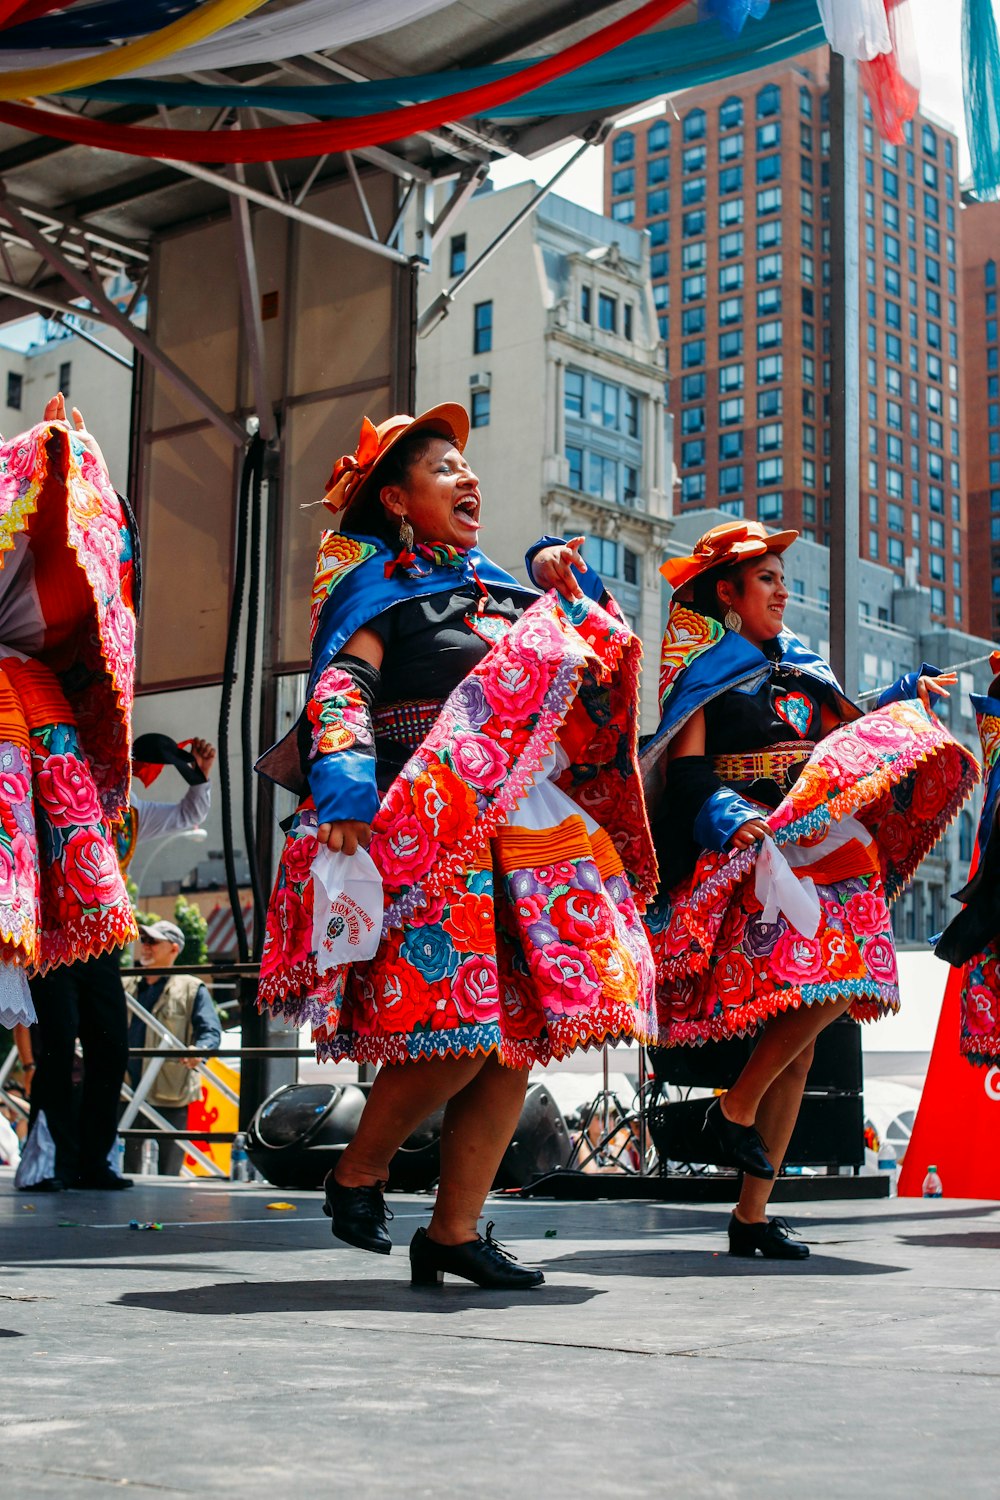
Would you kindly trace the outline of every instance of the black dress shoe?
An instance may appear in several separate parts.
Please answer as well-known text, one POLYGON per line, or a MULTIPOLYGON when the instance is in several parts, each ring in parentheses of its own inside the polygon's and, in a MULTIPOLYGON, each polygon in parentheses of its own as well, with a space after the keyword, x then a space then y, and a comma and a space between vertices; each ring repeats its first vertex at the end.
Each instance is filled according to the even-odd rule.
POLYGON ((792 1237, 791 1227, 785 1219, 777 1218, 758 1223, 744 1223, 733 1214, 728 1225, 729 1255, 753 1258, 758 1250, 766 1258, 794 1260, 803 1260, 810 1257, 810 1250, 807 1244, 792 1237))
POLYGON ((133 1188, 133 1179, 116 1174, 109 1166, 80 1172, 69 1184, 72 1188, 82 1190, 121 1191, 133 1188))
POLYGON ((431 1239, 423 1228, 418 1229, 410 1245, 411 1285, 421 1287, 437 1285, 443 1282, 445 1272, 471 1281, 483 1288, 520 1290, 537 1287, 545 1282, 541 1271, 524 1268, 491 1236, 494 1225, 492 1221, 487 1224, 486 1237, 478 1236, 476 1240, 453 1246, 441 1244, 431 1239))
POLYGON ((708 1107, 702 1128, 712 1144, 716 1159, 722 1164, 736 1167, 759 1179, 770 1180, 775 1176, 773 1166, 766 1156, 763 1142, 755 1127, 741 1125, 728 1119, 722 1111, 720 1099, 715 1098, 708 1107))
POLYGON ((334 1236, 357 1248, 388 1256, 393 1247, 385 1225, 394 1216, 386 1206, 381 1188, 377 1185, 354 1187, 346 1187, 337 1182, 331 1172, 325 1180, 325 1201, 322 1211, 331 1219, 334 1236))
POLYGON ((34 1193, 52 1193, 64 1191, 65 1185, 61 1178, 53 1176, 41 1180, 35 1183, 20 1187, 18 1191, 34 1193))

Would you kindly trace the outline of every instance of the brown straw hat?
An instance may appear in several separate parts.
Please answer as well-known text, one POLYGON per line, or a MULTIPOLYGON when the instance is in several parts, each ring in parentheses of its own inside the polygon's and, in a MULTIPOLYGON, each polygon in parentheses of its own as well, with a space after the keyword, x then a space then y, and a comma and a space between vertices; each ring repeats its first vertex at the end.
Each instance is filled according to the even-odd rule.
POLYGON ((469 435, 470 421, 467 411, 458 403, 444 403, 431 408, 419 416, 396 415, 375 426, 366 416, 363 420, 357 448, 354 453, 342 456, 335 465, 327 486, 324 503, 333 513, 340 513, 373 493, 378 467, 401 439, 427 433, 451 439, 459 451, 463 451, 469 435))
POLYGON ((754 521, 733 521, 713 527, 699 539, 691 555, 666 559, 659 571, 675 590, 681 587, 700 574, 718 566, 739 562, 771 552, 777 554, 784 552, 799 536, 798 531, 790 530, 769 534, 761 523, 754 521))

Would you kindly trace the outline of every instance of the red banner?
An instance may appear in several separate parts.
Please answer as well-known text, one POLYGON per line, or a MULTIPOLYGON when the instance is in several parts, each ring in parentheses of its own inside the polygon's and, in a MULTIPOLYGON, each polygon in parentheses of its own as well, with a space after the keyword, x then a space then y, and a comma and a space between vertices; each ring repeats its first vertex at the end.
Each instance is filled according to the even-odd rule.
POLYGON ((919 1197, 927 1166, 936 1164, 947 1198, 1000 1199, 1000 1067, 985 1068, 972 1065, 959 1053, 961 970, 950 971, 925 1085, 899 1179, 899 1196, 919 1197))

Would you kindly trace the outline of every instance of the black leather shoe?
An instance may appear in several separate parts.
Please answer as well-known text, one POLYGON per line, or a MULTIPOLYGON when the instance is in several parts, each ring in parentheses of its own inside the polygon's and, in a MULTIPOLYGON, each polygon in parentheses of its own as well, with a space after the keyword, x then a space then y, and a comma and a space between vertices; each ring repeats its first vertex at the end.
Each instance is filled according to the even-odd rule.
POLYGON ((325 1201, 322 1211, 331 1219, 334 1236, 357 1248, 388 1256, 393 1247, 386 1228, 387 1221, 394 1216, 386 1206, 381 1188, 377 1185, 354 1187, 344 1187, 330 1173, 325 1180, 325 1201))
POLYGON ((763 1142, 755 1127, 741 1125, 729 1120, 723 1113, 720 1100, 716 1097, 708 1107, 702 1128, 711 1142, 715 1158, 723 1164, 738 1168, 759 1179, 769 1180, 774 1177, 774 1168, 766 1156, 763 1142))
POLYGON ((109 1166, 80 1173, 70 1184, 72 1188, 80 1190, 121 1191, 133 1188, 133 1179, 116 1174, 109 1166))
POLYGON ((728 1225, 729 1255, 753 1258, 758 1250, 766 1258, 794 1260, 803 1260, 810 1257, 810 1248, 802 1241, 793 1239, 791 1227, 784 1218, 775 1218, 759 1223, 744 1223, 733 1214, 728 1225))
POLYGON ((41 1180, 33 1184, 20 1187, 18 1191, 32 1193, 52 1193, 64 1191, 65 1184, 61 1178, 53 1176, 41 1180))
POLYGON ((478 1236, 476 1240, 453 1246, 443 1245, 431 1239, 423 1228, 418 1229, 410 1245, 411 1285, 420 1287, 433 1286, 443 1282, 445 1272, 466 1279, 485 1289, 529 1289, 544 1284, 542 1271, 524 1268, 491 1236, 494 1225, 492 1221, 487 1224, 486 1237, 478 1236))

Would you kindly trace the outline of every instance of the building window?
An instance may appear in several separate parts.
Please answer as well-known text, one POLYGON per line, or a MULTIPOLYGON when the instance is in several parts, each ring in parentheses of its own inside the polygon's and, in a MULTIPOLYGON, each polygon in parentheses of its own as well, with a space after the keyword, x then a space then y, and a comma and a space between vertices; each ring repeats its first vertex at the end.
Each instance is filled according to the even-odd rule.
POLYGON ((695 209, 684 213, 682 217, 682 236, 686 238, 703 235, 706 227, 706 215, 704 209, 695 209))
POLYGON ((22 407, 23 391, 23 375, 13 372, 8 372, 7 381, 6 405, 10 409, 20 411, 22 407))
POLYGON ((782 321, 778 319, 759 324, 757 328, 757 349, 765 349, 780 346, 782 339, 782 321))
POLYGON ((759 391, 757 398, 757 420, 762 420, 781 416, 783 412, 783 391, 779 388, 759 391))
POLYGON ((782 275, 782 257, 780 253, 761 256, 757 261, 756 271, 758 282, 766 282, 780 279, 782 275))
POLYGON ((706 389, 706 379, 704 373, 687 375, 682 378, 681 385, 681 398, 682 402, 704 400, 706 389))
POLYGON ((779 246, 782 241, 782 223, 778 219, 757 225, 756 234, 756 246, 759 251, 779 246))
POLYGON ((783 458, 778 457, 759 458, 757 464, 757 484, 765 486, 780 485, 783 481, 783 458))
POLYGON ((490 417, 490 391, 477 391, 472 394, 471 409, 471 427, 477 428, 489 425, 490 417))
POLYGON ((719 427, 736 424, 742 424, 744 417, 744 402, 743 397, 735 397, 724 400, 719 403, 719 427))
POLYGON ((492 351, 493 317, 493 304, 491 300, 480 303, 474 305, 474 326, 473 353, 478 354, 492 351))
POLYGON ((781 145, 781 126, 780 121, 772 121, 757 127, 756 132, 756 145, 758 151, 771 150, 781 145))
POLYGON ((718 337, 718 356, 720 360, 735 358, 739 357, 743 351, 743 333, 741 328, 720 333, 718 337))
POLYGON ((705 427, 705 406, 694 406, 683 409, 681 417, 681 431, 683 435, 687 435, 702 432, 705 427))
POLYGON ((646 178, 647 186, 655 186, 668 181, 670 173, 670 157, 663 156, 652 159, 647 162, 647 174, 646 178))
POLYGON ((590 324, 592 320, 592 292, 589 286, 581 286, 580 307, 581 320, 586 324, 590 324))
POLYGON ((704 304, 698 306, 685 309, 682 316, 682 336, 692 336, 704 332, 706 324, 706 310, 704 304))
POLYGON ((583 490, 583 450, 577 446, 566 445, 566 455, 568 462, 569 476, 568 481, 571 488, 581 491, 583 490))
POLYGON ((706 477, 704 471, 683 475, 681 481, 681 499, 684 504, 703 503, 706 497, 706 477))
POLYGON ((649 129, 647 135, 647 150, 652 153, 665 150, 669 147, 670 139, 670 124, 665 120, 657 120, 649 129))
POLYGON ((743 198, 732 198, 720 203, 718 213, 719 227, 724 230, 743 222, 743 198))
POLYGON ((682 185, 682 201, 684 205, 696 204, 704 201, 706 192, 706 179, 703 175, 687 179, 682 185))
POLYGON ((783 498, 781 493, 759 495, 757 500, 758 518, 762 521, 780 521, 783 516, 783 498))
POLYGON ((718 251, 720 260, 727 260, 742 257, 744 249, 744 238, 742 230, 734 230, 720 236, 718 244, 718 251))
POLYGON ((683 123, 683 139, 687 142, 698 140, 704 137, 706 129, 706 117, 704 109, 693 109, 685 117, 683 123))
POLYGON ((721 495, 730 496, 742 493, 744 486, 743 464, 736 464, 720 468, 718 472, 718 488, 721 495))
POLYGON ((707 158, 707 150, 705 144, 698 144, 685 148, 682 155, 682 170, 685 174, 693 172, 700 172, 705 169, 707 158))
POLYGON ((783 355, 763 356, 757 360, 757 381, 759 385, 780 381, 783 377, 783 355))
POLYGON ((780 187, 776 187, 759 190, 756 195, 756 211, 758 217, 780 212, 782 203, 782 191, 780 187))
POLYGON ((684 442, 681 446, 681 467, 685 469, 700 468, 705 464, 705 440, 700 438, 684 442))
POLYGON ((612 219, 616 222, 628 224, 633 222, 635 217, 635 199, 630 197, 615 201, 612 205, 611 212, 612 219))
POLYGON ((634 135, 630 132, 623 132, 615 138, 612 149, 612 159, 615 164, 625 163, 634 160, 635 146, 634 135))
POLYGON ((727 130, 737 128, 743 124, 743 105, 742 100, 732 95, 722 103, 719 109, 719 130, 727 130))
POLYGON ((764 425, 757 430, 757 452, 761 454, 781 449, 783 442, 783 425, 780 421, 764 425))
POLYGON ((741 322, 743 306, 742 297, 733 297, 721 300, 718 307, 718 320, 721 325, 727 325, 741 322))
POLYGON ((682 368, 689 368, 705 364, 705 339, 698 339, 682 345, 682 368))
POLYGON ((584 413, 584 378, 582 373, 570 370, 566 372, 564 382, 564 409, 567 415, 574 416, 582 418, 584 413))
POLYGON ((630 303, 624 305, 623 312, 623 334, 625 339, 629 341, 633 341, 633 307, 630 303))
POLYGON ((721 137, 718 143, 718 161, 722 166, 739 160, 743 157, 744 141, 742 132, 736 134, 721 137))
POLYGON ((71 380, 71 361, 66 361, 59 364, 59 371, 58 388, 64 397, 70 396, 71 380))
POLYGON ((741 430, 719 433, 718 446, 718 457, 722 461, 743 458, 743 434, 741 430))
POLYGON ((721 198, 742 191, 743 181, 743 166, 730 166, 719 171, 719 192, 721 198))
POLYGON ((647 217, 654 217, 668 213, 670 208, 670 189, 663 187, 647 193, 647 217))
POLYGON ((598 325, 601 330, 612 332, 617 332, 617 298, 602 292, 598 296, 598 325))
POLYGON ((720 392, 726 392, 742 390, 744 383, 744 366, 741 363, 720 367, 718 374, 718 387, 720 392))
POLYGON ((763 119, 780 113, 781 105, 781 97, 779 85, 769 84, 758 92, 756 100, 756 115, 758 119, 763 119))
POLYGON ((762 185, 778 181, 782 173, 782 158, 779 153, 758 158, 756 164, 756 184, 762 185))
POLYGON ((465 233, 451 237, 450 243, 449 266, 449 274, 454 277, 460 275, 465 271, 467 262, 467 242, 465 233))

